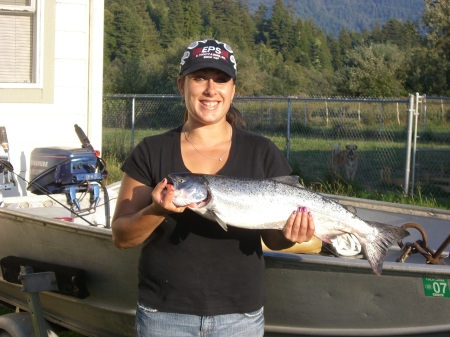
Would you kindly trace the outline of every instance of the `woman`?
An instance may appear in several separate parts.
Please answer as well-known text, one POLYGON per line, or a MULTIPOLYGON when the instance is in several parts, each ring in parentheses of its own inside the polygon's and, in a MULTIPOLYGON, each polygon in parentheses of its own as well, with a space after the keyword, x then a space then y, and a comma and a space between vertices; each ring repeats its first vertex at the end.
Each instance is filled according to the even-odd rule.
POLYGON ((226 232, 216 223, 201 217, 185 207, 177 207, 172 203, 174 192, 166 177, 171 172, 187 172, 257 178, 264 178, 291 174, 292 170, 278 148, 267 138, 249 133, 235 126, 237 113, 231 106, 235 92, 236 66, 233 52, 228 45, 213 39, 193 42, 181 58, 178 88, 186 104, 185 124, 163 134, 146 138, 136 146, 123 165, 124 174, 112 223, 113 239, 117 247, 126 249, 143 243, 139 263, 139 290, 136 323, 137 336, 240 336, 244 337, 263 336, 264 323, 263 308, 265 303, 264 268, 261 240, 271 249, 282 249, 310 239, 314 232, 314 224, 310 213, 304 207, 294 211, 287 221, 284 230, 250 230, 232 227, 226 232))

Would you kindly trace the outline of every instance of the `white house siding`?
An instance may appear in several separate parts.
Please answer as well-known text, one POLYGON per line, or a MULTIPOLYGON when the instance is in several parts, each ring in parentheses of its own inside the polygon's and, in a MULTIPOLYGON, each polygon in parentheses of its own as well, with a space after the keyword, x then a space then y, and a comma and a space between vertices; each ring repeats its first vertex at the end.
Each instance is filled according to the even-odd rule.
MULTIPOLYGON (((80 147, 80 142, 74 130, 74 124, 78 124, 85 132, 96 149, 101 149, 102 81, 103 39, 103 30, 104 0, 57 0, 55 7, 55 18, 54 23, 44 20, 44 24, 49 25, 54 24, 54 89, 52 101, 43 103, 21 103, 19 98, 15 103, 4 103, 8 100, 0 95, 0 125, 6 127, 10 150, 10 160, 16 172, 28 180, 28 170, 31 151, 37 147, 57 146, 80 147)), ((26 183, 18 178, 19 186, 11 191, 4 191, 4 196, 15 195, 26 195, 26 183)), ((37 0, 45 1, 45 5, 54 0, 37 0)))

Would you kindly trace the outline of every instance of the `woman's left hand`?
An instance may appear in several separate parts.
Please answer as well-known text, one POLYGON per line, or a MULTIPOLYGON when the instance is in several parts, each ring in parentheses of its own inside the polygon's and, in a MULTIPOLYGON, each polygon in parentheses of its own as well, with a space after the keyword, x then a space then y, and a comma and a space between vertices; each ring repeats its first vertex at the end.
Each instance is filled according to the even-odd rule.
POLYGON ((290 241, 299 243, 306 242, 310 240, 314 234, 315 230, 314 220, 310 211, 308 211, 306 207, 300 207, 293 212, 287 221, 285 226, 282 232, 283 236, 290 241))

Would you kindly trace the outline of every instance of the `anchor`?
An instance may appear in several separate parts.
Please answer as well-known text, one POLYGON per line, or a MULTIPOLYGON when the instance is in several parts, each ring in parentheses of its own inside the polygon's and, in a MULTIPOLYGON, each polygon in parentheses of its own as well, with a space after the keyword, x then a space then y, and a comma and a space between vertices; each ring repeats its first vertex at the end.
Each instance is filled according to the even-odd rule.
POLYGON ((415 223, 407 223, 400 227, 404 229, 413 228, 419 231, 422 236, 422 240, 418 240, 414 242, 409 242, 404 245, 401 239, 397 242, 399 246, 402 250, 402 255, 395 261, 399 262, 404 263, 408 257, 414 254, 419 253, 425 257, 427 264, 446 265, 441 255, 445 249, 450 243, 450 234, 446 239, 436 251, 433 251, 428 245, 428 237, 424 229, 419 225, 415 223))

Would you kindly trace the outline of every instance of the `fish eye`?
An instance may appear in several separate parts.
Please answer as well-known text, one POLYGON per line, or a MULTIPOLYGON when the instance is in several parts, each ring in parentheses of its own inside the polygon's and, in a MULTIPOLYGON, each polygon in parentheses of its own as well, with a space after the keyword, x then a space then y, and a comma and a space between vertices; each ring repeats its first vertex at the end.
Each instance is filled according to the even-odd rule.
POLYGON ((182 183, 183 183, 187 180, 184 178, 179 178, 179 182, 182 183))

